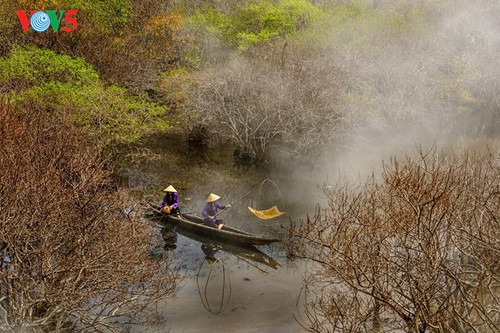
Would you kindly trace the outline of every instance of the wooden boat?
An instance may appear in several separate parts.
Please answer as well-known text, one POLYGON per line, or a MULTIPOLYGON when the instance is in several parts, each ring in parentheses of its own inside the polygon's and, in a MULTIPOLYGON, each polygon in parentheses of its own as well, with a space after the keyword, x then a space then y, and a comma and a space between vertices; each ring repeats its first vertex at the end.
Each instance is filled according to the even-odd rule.
POLYGON ((279 240, 274 238, 267 238, 226 225, 220 230, 216 228, 206 225, 203 218, 188 214, 182 214, 180 218, 173 215, 164 214, 160 211, 159 207, 151 205, 152 211, 147 218, 161 223, 173 231, 186 231, 213 240, 224 243, 243 245, 268 245, 275 242, 279 242, 279 240))

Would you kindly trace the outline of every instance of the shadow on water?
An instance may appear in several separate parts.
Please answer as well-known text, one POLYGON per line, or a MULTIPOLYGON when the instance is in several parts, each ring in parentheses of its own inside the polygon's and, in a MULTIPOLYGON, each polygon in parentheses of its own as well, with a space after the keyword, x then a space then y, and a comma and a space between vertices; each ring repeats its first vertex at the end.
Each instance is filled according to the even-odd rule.
POLYGON ((269 274, 269 272, 278 270, 281 265, 270 255, 255 246, 232 244, 215 240, 209 237, 183 229, 178 230, 174 225, 168 223, 161 226, 160 232, 165 243, 164 247, 165 251, 175 251, 183 271, 191 280, 195 280, 200 303, 209 314, 218 315, 227 310, 230 304, 233 289, 232 272, 239 271, 246 271, 248 276, 242 280, 248 282, 257 274, 269 274), (250 273, 251 269, 255 272, 250 273))
POLYGON ((280 265, 271 255, 264 253, 255 246, 251 244, 241 243, 229 238, 226 234, 231 235, 230 233, 245 237, 250 236, 252 241, 256 241, 262 245, 270 245, 268 244, 280 241, 276 239, 262 238, 257 235, 241 230, 229 227, 226 227, 221 230, 203 225, 196 217, 198 224, 186 219, 185 215, 172 218, 162 214, 152 207, 144 214, 150 221, 155 222, 160 229, 160 233, 164 242, 164 249, 168 251, 177 250, 178 233, 190 239, 201 244, 201 249, 205 255, 206 261, 210 264, 220 259, 215 255, 220 251, 230 254, 250 264, 262 272, 266 272, 265 270, 257 266, 261 264, 277 270, 280 265), (225 228, 236 231, 238 232, 226 231, 225 228))
MULTIPOLYGON (((230 254, 239 259, 246 262, 257 269, 262 272, 266 272, 266 269, 261 268, 259 265, 263 265, 276 270, 280 265, 274 258, 260 250, 256 247, 251 245, 238 245, 217 241, 211 238, 202 236, 193 232, 183 230, 178 232, 193 241, 195 241, 201 244, 201 249, 205 256, 206 261, 210 264, 218 260, 217 253, 220 252, 224 252, 230 254)), ((165 242, 165 248, 173 250, 177 248, 176 244, 178 237, 176 229, 173 227, 163 226, 161 230, 162 237, 165 242)))
POLYGON ((141 328, 140 332, 171 332, 209 333, 222 332, 247 333, 255 332, 298 333, 305 332, 296 321, 294 316, 297 312, 297 303, 302 283, 303 266, 287 262, 281 242, 257 247, 242 247, 218 243, 192 235, 191 239, 187 232, 179 233, 164 228, 163 233, 169 241, 174 241, 175 248, 169 246, 167 251, 161 249, 164 254, 170 253, 175 259, 173 263, 183 278, 175 299, 167 299, 157 308, 162 321, 145 329, 141 328))
MULTIPOLYGON (((206 333, 217 332, 304 332, 295 320, 297 298, 302 284, 302 263, 289 263, 282 242, 258 247, 229 246, 224 242, 217 242, 183 231, 166 229, 161 226, 157 229, 165 242, 165 247, 154 250, 164 253, 171 253, 175 259, 174 264, 184 278, 175 299, 166 299, 159 311, 163 319, 161 324, 149 327, 145 332, 202 332, 206 333)), ((188 148, 179 138, 166 138, 158 137, 133 152, 128 163, 123 169, 122 178, 123 185, 132 189, 144 201, 160 204, 166 184, 171 184, 178 190, 181 212, 199 215, 209 192, 220 194, 223 204, 231 203, 254 188, 265 179, 272 179, 276 186, 269 182, 240 201, 223 215, 228 225, 256 234, 283 240, 290 219, 302 218, 306 211, 300 203, 306 197, 310 197, 309 193, 301 192, 301 201, 297 201, 296 192, 288 190, 303 178, 279 171, 272 172, 267 166, 239 167, 234 164, 234 149, 230 147, 207 149, 188 148), (246 208, 267 209, 275 205, 286 215, 266 221, 258 219, 246 208)))
MULTIPOLYGON (((152 207, 146 215, 151 222, 156 222, 165 244, 164 249, 172 252, 177 259, 176 264, 185 278, 185 283, 180 292, 183 298, 174 305, 177 309, 182 308, 187 303, 193 306, 189 309, 196 312, 196 316, 200 319, 200 310, 210 316, 219 317, 222 327, 228 327, 232 320, 225 313, 246 313, 250 318, 255 311, 265 308, 265 305, 259 305, 254 310, 251 305, 245 304, 248 300, 259 295, 263 296, 271 293, 260 283, 273 280, 273 275, 281 269, 282 265, 272 255, 279 254, 282 249, 280 242, 272 242, 272 246, 268 245, 257 246, 234 243, 218 238, 213 239, 213 234, 222 232, 214 228, 212 234, 205 231, 180 228, 178 218, 173 219, 167 218, 163 215, 160 220, 154 219, 159 213, 152 207), (250 288, 242 301, 242 287, 250 288)), ((170 317, 171 322, 165 322, 174 333, 179 326, 184 326, 183 319, 178 317, 170 317)), ((205 326, 201 322, 200 325, 195 325, 191 329, 198 330, 205 326)), ((290 311, 281 310, 280 315, 291 315, 290 311)), ((208 317, 204 320, 214 320, 208 317)), ((284 272, 285 276, 290 273, 284 272)))
POLYGON ((231 270, 234 265, 229 261, 225 260, 222 252, 229 254, 247 263, 258 270, 262 273, 267 273, 268 268, 278 269, 279 265, 273 258, 253 246, 239 247, 223 244, 210 242, 201 244, 201 249, 205 256, 205 260, 201 262, 196 275, 196 283, 201 302, 206 310, 211 314, 218 315, 227 309, 232 295, 231 270), (261 268, 262 264, 266 267, 261 268))

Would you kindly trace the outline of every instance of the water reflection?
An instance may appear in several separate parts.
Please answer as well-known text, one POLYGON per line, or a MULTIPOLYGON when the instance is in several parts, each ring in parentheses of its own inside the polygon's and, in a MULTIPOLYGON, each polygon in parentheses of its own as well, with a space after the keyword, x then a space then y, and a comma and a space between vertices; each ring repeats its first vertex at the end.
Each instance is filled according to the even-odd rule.
POLYGON ((232 291, 229 270, 222 258, 214 257, 219 250, 218 248, 209 244, 202 244, 201 248, 205 256, 205 261, 202 261, 197 273, 196 278, 197 286, 200 299, 205 309, 212 314, 218 314, 224 311, 228 306, 232 291), (208 268, 205 268, 205 263, 208 263, 208 268))
POLYGON ((211 245, 203 244, 202 243, 201 248, 202 250, 205 255, 205 258, 208 264, 212 265, 213 264, 218 260, 215 256, 215 254, 220 250, 216 247, 211 245))
POLYGON ((168 228, 164 227, 162 227, 160 232, 164 242, 164 249, 167 250, 173 250, 177 248, 176 241, 177 243, 178 236, 176 232, 168 228))
POLYGON ((181 246, 176 246, 179 238, 178 233, 165 225, 160 231, 164 241, 164 249, 171 251, 176 250, 183 256, 187 255, 190 262, 182 261, 181 265, 185 268, 193 267, 187 271, 196 272, 196 285, 200 300, 204 308, 209 312, 216 315, 225 311, 230 301, 232 292, 231 275, 237 270, 246 269, 241 266, 242 261, 257 270, 258 272, 267 274, 273 270, 278 270, 280 264, 272 257, 254 246, 242 246, 218 242, 184 230, 179 232, 183 237, 181 246), (204 260, 198 261, 199 255, 186 253, 196 249, 198 254, 202 254, 204 260), (196 266, 197 261, 199 264, 196 271, 196 266), (237 261, 231 260, 233 256, 237 261))
MULTIPOLYGON (((302 265, 297 261, 289 263, 282 243, 235 251, 201 239, 184 234, 180 229, 173 233, 165 233, 164 242, 157 250, 158 255, 166 255, 163 245, 173 254, 172 265, 177 267, 184 278, 175 299, 169 299, 161 310, 165 321, 155 329, 159 332, 198 332, 213 333, 222 331, 233 332, 304 332, 294 319, 298 297, 302 284, 302 265), (221 291, 225 288, 225 297, 230 297, 228 308, 220 314, 215 315, 205 309, 200 300, 200 289, 203 294, 205 280, 198 281, 201 288, 197 285, 197 273, 201 266, 200 274, 205 279, 212 269, 211 279, 207 291, 210 296, 212 310, 219 310, 221 291), (215 252, 211 255, 205 254, 201 245, 210 246, 215 252), (228 269, 226 273, 226 287, 222 284, 224 267, 228 269)), ((125 185, 137 191, 144 201, 158 200, 159 192, 167 182, 174 184, 181 190, 181 210, 199 215, 207 194, 215 190, 221 193, 230 200, 241 196, 268 178, 276 182, 283 197, 283 205, 280 196, 270 182, 262 189, 245 198, 224 215, 230 225, 252 233, 284 240, 287 226, 292 217, 296 220, 302 218, 307 211, 306 206, 314 195, 310 189, 316 190, 309 173, 289 172, 280 167, 274 169, 263 166, 240 169, 233 166, 233 148, 215 148, 208 151, 194 150, 188 151, 182 143, 173 144, 169 137, 155 138, 147 145, 151 158, 131 162, 123 172, 125 185), (258 209, 268 208, 276 204, 282 210, 286 211, 286 216, 264 221, 252 215, 248 210, 248 206, 258 209)))
MULTIPOLYGON (((201 249, 205 257, 205 259, 210 265, 219 259, 215 255, 220 251, 230 254, 256 268, 262 272, 267 272, 267 268, 271 268, 277 270, 280 265, 274 258, 258 249, 257 247, 249 245, 245 246, 219 242, 185 230, 182 230, 181 234, 201 244, 201 249)), ((164 248, 167 250, 173 250, 177 248, 176 241, 177 243, 178 233, 168 226, 164 226, 161 230, 161 234, 164 241, 164 248)))

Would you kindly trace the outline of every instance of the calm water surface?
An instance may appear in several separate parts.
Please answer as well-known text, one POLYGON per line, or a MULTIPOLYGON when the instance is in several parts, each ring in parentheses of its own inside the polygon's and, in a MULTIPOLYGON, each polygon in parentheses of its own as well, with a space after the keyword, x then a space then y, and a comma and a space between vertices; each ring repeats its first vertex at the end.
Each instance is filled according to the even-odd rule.
MULTIPOLYGON (((303 279, 304 263, 288 262, 282 243, 257 248, 277 263, 275 268, 222 248, 213 255, 219 260, 209 265, 200 242, 179 233, 175 249, 170 252, 177 257, 175 262, 183 278, 175 299, 166 299, 158 308, 160 315, 156 324, 149 327, 131 330, 135 332, 205 332, 234 332, 238 333, 263 332, 306 332, 295 319, 300 317, 300 298, 303 279)), ((222 196, 221 201, 225 204, 233 202, 245 194, 223 217, 227 224, 268 237, 286 239, 286 229, 292 220, 298 221, 314 210, 315 201, 310 199, 314 196, 319 196, 316 182, 311 184, 307 175, 276 170, 234 169, 231 158, 231 150, 223 149, 204 156, 183 155, 178 152, 170 160, 163 157, 172 155, 168 148, 161 146, 151 149, 161 157, 148 163, 131 165, 125 177, 128 186, 142 193, 146 201, 160 202, 164 185, 173 184, 179 191, 182 211, 199 215, 207 194, 211 191, 222 196), (283 217, 265 221, 258 219, 247 210, 247 206, 259 209, 269 208, 273 205, 286 212, 283 217), (266 179, 270 179, 259 188, 246 195, 252 189, 266 179)))
POLYGON ((272 256, 280 266, 275 269, 261 263, 256 262, 220 249, 215 255, 218 259, 214 264, 208 264, 200 243, 179 234, 176 252, 178 256, 177 263, 181 268, 181 272, 184 277, 176 298, 168 300, 158 308, 162 318, 158 325, 148 328, 148 332, 239 332, 243 333, 254 332, 305 332, 293 317, 299 314, 297 303, 302 283, 302 268, 294 264, 288 264, 282 249, 277 245, 259 247, 262 251, 272 256))

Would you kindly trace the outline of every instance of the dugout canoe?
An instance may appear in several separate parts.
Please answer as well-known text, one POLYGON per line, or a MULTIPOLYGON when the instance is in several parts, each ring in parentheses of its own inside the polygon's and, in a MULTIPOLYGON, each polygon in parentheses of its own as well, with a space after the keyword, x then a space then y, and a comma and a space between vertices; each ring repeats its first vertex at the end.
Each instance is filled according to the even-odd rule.
POLYGON ((204 220, 203 218, 188 214, 182 214, 180 218, 175 216, 162 213, 157 206, 152 206, 151 213, 147 216, 150 219, 163 224, 170 229, 176 231, 185 231, 207 238, 224 243, 244 245, 268 245, 275 242, 279 242, 279 240, 274 238, 269 238, 257 235, 225 224, 221 230, 204 224, 204 220))

